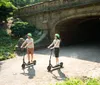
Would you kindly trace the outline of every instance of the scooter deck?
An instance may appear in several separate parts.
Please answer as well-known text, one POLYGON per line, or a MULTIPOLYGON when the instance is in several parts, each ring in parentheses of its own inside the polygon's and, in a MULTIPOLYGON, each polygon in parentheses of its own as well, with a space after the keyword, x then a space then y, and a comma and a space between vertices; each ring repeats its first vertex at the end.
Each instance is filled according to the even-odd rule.
POLYGON ((51 70, 50 72, 63 68, 65 67, 57 67, 52 69, 51 70))
POLYGON ((26 65, 25 68, 32 67, 35 65, 33 64, 29 64, 31 65, 26 65))
POLYGON ((27 66, 34 65, 34 63, 28 63, 30 64, 26 63, 24 64, 27 66))
POLYGON ((53 66, 50 64, 47 68, 48 72, 53 72, 51 71, 57 70, 63 68, 64 68, 63 65, 62 61, 60 64, 53 66))
POLYGON ((34 62, 29 63, 25 63, 25 65, 29 66, 30 65, 36 65, 36 60, 32 61, 34 62))
POLYGON ((24 69, 29 67, 32 66, 36 65, 36 61, 33 61, 33 63, 29 63, 29 64, 24 62, 22 65, 22 69, 24 70, 24 69))
POLYGON ((52 68, 60 67, 61 65, 59 63, 58 65, 52 66, 52 68))
POLYGON ((60 67, 63 66, 63 62, 60 63, 54 66, 51 65, 52 68, 60 67))

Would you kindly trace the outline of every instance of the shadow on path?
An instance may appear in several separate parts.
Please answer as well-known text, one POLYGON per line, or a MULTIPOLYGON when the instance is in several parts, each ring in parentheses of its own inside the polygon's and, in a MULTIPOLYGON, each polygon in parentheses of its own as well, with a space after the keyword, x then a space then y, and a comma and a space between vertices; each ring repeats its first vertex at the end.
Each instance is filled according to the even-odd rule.
POLYGON ((59 81, 64 80, 68 78, 68 76, 66 76, 60 69, 58 70, 57 71, 59 75, 60 76, 56 76, 56 75, 52 73, 54 79, 58 80, 59 81))
POLYGON ((0 72, 1 70, 1 65, 5 62, 0 61, 0 72))
POLYGON ((28 76, 29 79, 33 79, 35 75, 35 70, 33 66, 29 67, 28 67, 27 71, 29 71, 27 73, 23 72, 25 73, 20 73, 26 76, 28 76))
MULTIPOLYGON (((85 43, 87 44, 84 43, 82 44, 78 44, 67 46, 61 47, 60 50, 60 56, 62 57, 66 57, 78 59, 89 61, 100 63, 100 44, 98 43, 85 43)), ((48 49, 42 49, 44 50, 39 50, 34 53, 39 54, 48 55, 49 57, 50 53, 50 50, 48 49)))
POLYGON ((95 62, 100 63, 100 44, 82 44, 84 45, 80 44, 82 45, 76 45, 72 46, 64 47, 61 49, 60 56, 74 58, 84 60, 95 62))
POLYGON ((20 51, 19 52, 15 52, 17 56, 18 55, 20 57, 24 56, 28 53, 20 51))

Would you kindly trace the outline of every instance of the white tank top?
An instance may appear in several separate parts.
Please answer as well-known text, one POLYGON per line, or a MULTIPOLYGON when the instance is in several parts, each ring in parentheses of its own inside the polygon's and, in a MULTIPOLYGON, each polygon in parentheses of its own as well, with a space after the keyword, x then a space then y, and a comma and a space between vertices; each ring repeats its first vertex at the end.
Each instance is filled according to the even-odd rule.
POLYGON ((29 45, 28 44, 27 48, 34 48, 34 41, 31 37, 30 40, 28 37, 26 40, 27 45, 28 43, 29 45), (32 44, 29 44, 30 43, 32 42, 32 44))
POLYGON ((58 39, 56 40, 55 38, 54 40, 53 43, 54 41, 54 46, 55 48, 59 48, 60 46, 60 40, 58 39))

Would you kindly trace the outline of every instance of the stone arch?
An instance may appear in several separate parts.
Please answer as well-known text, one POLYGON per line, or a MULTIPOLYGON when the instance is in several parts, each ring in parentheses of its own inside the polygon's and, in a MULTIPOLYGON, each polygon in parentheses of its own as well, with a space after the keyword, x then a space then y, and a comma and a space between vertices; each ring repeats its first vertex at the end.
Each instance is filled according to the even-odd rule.
POLYGON ((58 30, 57 25, 59 26, 60 23, 68 21, 66 22, 68 22, 72 20, 72 21, 78 19, 80 19, 80 22, 76 23, 78 24, 87 20, 90 19, 97 17, 99 18, 100 17, 100 13, 98 12, 92 12, 92 13, 88 11, 88 13, 75 13, 78 14, 74 16, 72 15, 67 17, 63 17, 63 18, 59 20, 59 19, 54 22, 56 23, 53 23, 53 28, 52 26, 53 29, 51 31, 51 36, 53 39, 54 33, 59 33, 59 29, 58 31, 57 28, 58 30))
POLYGON ((55 29, 56 25, 62 22, 67 20, 67 21, 71 19, 75 19, 79 18, 90 17, 100 16, 100 13, 96 14, 97 13, 89 13, 85 14, 80 14, 73 16, 66 17, 62 18, 59 22, 59 19, 54 22, 56 23, 53 23, 53 29, 55 29))
POLYGON ((85 17, 89 17, 94 16, 92 17, 96 16, 100 16, 100 8, 99 10, 100 6, 99 4, 97 5, 92 5, 84 7, 80 7, 76 8, 72 9, 74 8, 68 9, 66 10, 67 9, 59 11, 61 12, 65 12, 66 11, 67 14, 66 15, 60 14, 59 16, 61 17, 57 18, 59 19, 53 20, 52 27, 53 29, 52 30, 54 31, 57 24, 63 21, 77 18, 85 17), (71 12, 72 11, 74 12, 71 12))

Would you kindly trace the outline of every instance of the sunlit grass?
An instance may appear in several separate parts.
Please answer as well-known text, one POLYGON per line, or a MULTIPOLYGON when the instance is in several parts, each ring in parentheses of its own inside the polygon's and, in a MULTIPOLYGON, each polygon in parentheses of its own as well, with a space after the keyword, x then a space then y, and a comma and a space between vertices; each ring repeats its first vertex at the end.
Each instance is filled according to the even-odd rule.
MULTIPOLYGON (((66 81, 60 82, 58 82, 54 85, 100 85, 100 79, 98 78, 70 78, 68 79, 64 80, 66 81)), ((53 85, 53 84, 52 83, 52 85, 53 85)))

